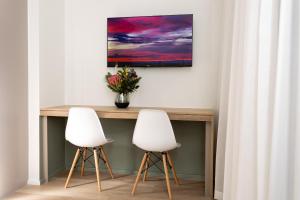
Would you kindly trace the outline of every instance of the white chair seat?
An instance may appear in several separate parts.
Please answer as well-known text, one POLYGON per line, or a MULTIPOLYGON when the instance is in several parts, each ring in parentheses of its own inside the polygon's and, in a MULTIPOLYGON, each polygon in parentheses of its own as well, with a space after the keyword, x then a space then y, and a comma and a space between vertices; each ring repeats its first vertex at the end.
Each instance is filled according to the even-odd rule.
POLYGON ((179 143, 177 143, 173 146, 156 146, 158 145, 154 146, 142 146, 138 144, 134 144, 138 147, 145 151, 152 152, 167 152, 181 147, 181 144, 179 143))
POLYGON ((112 178, 113 178, 113 173, 103 146, 105 144, 113 142, 113 140, 106 138, 104 133, 99 119, 97 114, 94 110, 90 108, 86 108, 74 107, 69 110, 69 112, 66 130, 65 136, 66 140, 78 147, 66 182, 64 187, 67 188, 70 180, 79 158, 81 157, 82 166, 81 167, 81 177, 84 173, 84 168, 86 160, 92 156, 86 157, 88 148, 93 148, 93 152, 94 156, 96 173, 97 177, 98 190, 101 191, 100 176, 99 165, 99 158, 100 154, 112 178))
POLYGON ((146 151, 155 152, 166 152, 180 147, 182 145, 178 143, 177 144, 174 133, 169 117, 165 111, 158 110, 143 109, 139 113, 134 132, 133 139, 133 144, 142 149, 146 151))
POLYGON ((83 143, 80 141, 76 142, 78 141, 72 140, 73 141, 68 140, 69 142, 78 147, 85 147, 92 148, 102 146, 106 144, 111 143, 110 141, 104 141, 98 142, 98 141, 81 144, 83 143))
POLYGON ((174 149, 181 147, 181 144, 176 142, 176 140, 172 126, 169 118, 166 112, 161 110, 155 110, 143 109, 139 113, 134 131, 133 138, 132 142, 138 147, 146 151, 140 166, 137 177, 132 190, 132 194, 134 194, 142 172, 145 169, 143 181, 147 177, 147 173, 149 165, 153 152, 160 152, 162 157, 162 158, 169 197, 169 199, 172 199, 171 189, 169 179, 169 172, 168 166, 171 166, 174 178, 176 184, 179 184, 174 165, 169 152, 174 149))
POLYGON ((101 146, 105 144, 110 143, 114 140, 110 139, 106 139, 102 126, 96 113, 93 109, 89 108, 85 108, 75 107, 69 110, 69 115, 66 130, 66 140, 75 145, 79 147, 96 147, 101 146))

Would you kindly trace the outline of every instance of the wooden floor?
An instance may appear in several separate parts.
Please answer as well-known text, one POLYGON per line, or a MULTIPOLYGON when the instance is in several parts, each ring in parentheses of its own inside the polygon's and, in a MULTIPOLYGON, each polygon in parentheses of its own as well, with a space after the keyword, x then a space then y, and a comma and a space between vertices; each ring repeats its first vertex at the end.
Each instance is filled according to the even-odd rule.
MULTIPOLYGON (((70 182, 69 188, 64 190, 64 185, 66 178, 66 173, 62 173, 56 177, 52 178, 49 183, 38 186, 26 186, 17 191, 5 199, 10 200, 62 200, 60 199, 69 200, 92 200, 96 199, 107 200, 125 200, 129 199, 154 200, 168 200, 168 195, 166 190, 165 181, 161 178, 150 177, 148 181, 144 182, 140 181, 137 188, 135 196, 130 195, 135 176, 123 175, 116 175, 116 178, 112 180, 108 175, 102 173, 102 181, 101 183, 103 191, 98 193, 97 188, 96 177, 94 173, 88 172, 84 177, 80 177, 79 173, 75 173, 70 182)), ((174 200, 180 199, 189 200, 206 200, 206 198, 202 197, 204 192, 204 183, 191 181, 180 180, 182 185, 176 186, 173 180, 171 180, 171 184, 174 200)))

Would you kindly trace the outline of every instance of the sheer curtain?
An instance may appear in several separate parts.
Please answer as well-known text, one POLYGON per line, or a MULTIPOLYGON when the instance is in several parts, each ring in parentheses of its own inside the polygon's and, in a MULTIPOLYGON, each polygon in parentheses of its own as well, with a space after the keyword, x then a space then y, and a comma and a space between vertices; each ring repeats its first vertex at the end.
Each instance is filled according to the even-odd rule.
POLYGON ((299 31, 299 0, 224 0, 225 11, 224 16, 223 68, 222 73, 219 124, 217 148, 215 198, 227 200, 300 200, 300 106, 299 31))

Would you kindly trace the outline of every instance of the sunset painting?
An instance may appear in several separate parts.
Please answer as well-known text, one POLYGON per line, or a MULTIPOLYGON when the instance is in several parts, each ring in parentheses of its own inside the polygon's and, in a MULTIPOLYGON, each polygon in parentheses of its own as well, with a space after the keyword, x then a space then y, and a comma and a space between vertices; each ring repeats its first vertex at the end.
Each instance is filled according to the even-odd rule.
POLYGON ((162 16, 134 17, 110 18, 107 19, 107 30, 108 28, 107 43, 107 63, 108 67, 114 67, 117 65, 120 67, 127 65, 133 67, 173 67, 192 66, 192 39, 193 15, 189 14, 190 15, 168 15, 162 16))

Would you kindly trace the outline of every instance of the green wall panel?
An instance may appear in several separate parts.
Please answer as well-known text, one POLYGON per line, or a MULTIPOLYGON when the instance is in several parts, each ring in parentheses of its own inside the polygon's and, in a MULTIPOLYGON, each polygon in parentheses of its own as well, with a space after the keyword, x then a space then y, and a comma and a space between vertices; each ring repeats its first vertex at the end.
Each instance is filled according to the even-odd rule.
MULTIPOLYGON (((171 152, 171 155, 174 161, 177 173, 182 178, 198 180, 204 181, 204 157, 205 127, 204 123, 198 122, 172 121, 172 123, 177 141, 182 144, 182 147, 171 152)), ((144 152, 132 144, 132 136, 135 124, 135 120, 104 119, 100 119, 104 130, 107 137, 112 138, 114 142, 104 146, 105 150, 108 155, 113 171, 117 173, 136 173, 141 161, 144 152)), ((66 168, 68 169, 70 166, 76 150, 76 147, 64 140, 64 133, 66 118, 61 118, 49 117, 48 125, 49 171, 49 176, 53 176, 59 171, 66 168)), ((157 175, 160 171, 155 168, 151 168, 150 175, 153 174, 157 175)), ((87 170, 93 170, 93 166, 87 162, 87 170)), ((104 164, 101 161, 100 166, 102 170, 105 170, 104 164)), ((93 162, 93 157, 91 157, 91 162, 93 162)))

